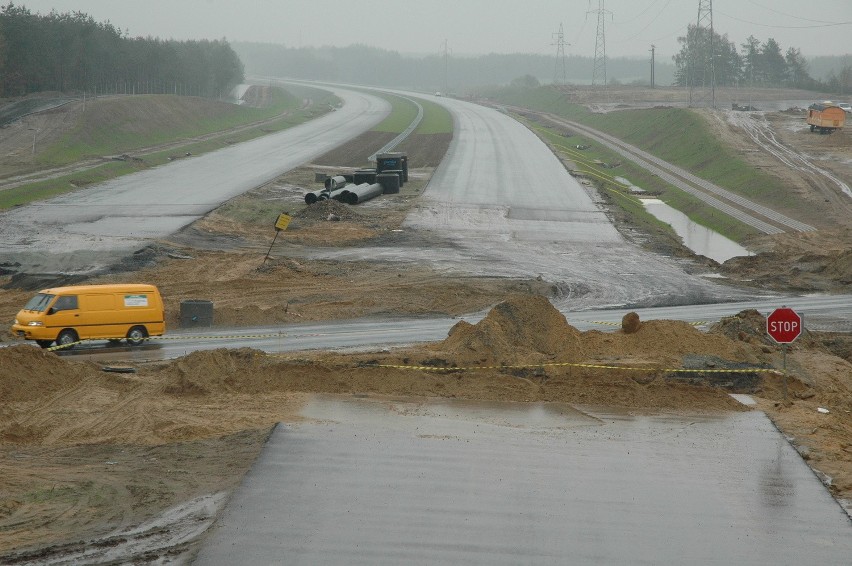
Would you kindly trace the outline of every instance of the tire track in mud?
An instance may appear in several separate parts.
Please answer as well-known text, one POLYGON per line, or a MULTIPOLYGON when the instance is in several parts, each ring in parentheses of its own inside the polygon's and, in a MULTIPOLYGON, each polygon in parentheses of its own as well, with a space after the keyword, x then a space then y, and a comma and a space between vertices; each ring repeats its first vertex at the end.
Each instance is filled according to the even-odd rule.
POLYGON ((812 163, 807 156, 787 146, 777 139, 771 125, 766 119, 765 115, 761 115, 759 120, 749 113, 728 112, 726 116, 726 122, 741 129, 762 149, 775 157, 789 167, 807 174, 824 177, 839 188, 846 195, 852 198, 852 188, 846 183, 832 173, 812 163))

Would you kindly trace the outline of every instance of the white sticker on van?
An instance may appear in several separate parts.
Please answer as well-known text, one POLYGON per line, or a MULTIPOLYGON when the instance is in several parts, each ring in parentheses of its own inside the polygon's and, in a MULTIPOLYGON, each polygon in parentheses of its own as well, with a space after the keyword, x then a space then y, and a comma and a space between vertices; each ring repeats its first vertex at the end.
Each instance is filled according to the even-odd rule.
POLYGON ((127 307, 148 307, 148 299, 147 295, 124 295, 124 305, 127 307))

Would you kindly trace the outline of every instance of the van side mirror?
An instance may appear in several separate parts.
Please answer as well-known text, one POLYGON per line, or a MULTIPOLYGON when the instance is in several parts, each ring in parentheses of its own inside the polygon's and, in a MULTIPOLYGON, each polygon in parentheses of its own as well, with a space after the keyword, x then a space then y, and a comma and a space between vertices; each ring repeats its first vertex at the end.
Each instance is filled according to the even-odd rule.
POLYGON ((51 315, 55 313, 56 312, 54 308, 52 307, 48 309, 47 314, 47 315, 51 315))

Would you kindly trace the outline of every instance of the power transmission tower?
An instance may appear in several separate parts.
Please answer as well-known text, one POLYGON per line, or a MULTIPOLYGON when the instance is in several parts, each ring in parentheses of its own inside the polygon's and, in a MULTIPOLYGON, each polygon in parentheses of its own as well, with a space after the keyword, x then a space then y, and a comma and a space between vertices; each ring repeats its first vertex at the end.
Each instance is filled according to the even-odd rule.
POLYGON ((715 53, 712 0, 699 0, 698 15, 695 32, 695 45, 691 47, 691 70, 689 80, 689 106, 706 105, 709 90, 710 107, 716 108, 715 97, 715 53))
POLYGON ((557 33, 552 34, 555 39, 555 43, 551 45, 557 45, 556 60, 553 82, 555 84, 566 84, 567 80, 566 73, 566 57, 564 48, 567 44, 564 40, 563 26, 561 22, 557 33))
MULTIPOLYGON (((604 8, 604 0, 598 0, 598 10, 588 10, 586 14, 593 13, 597 14, 597 29, 593 69, 592 86, 596 85, 600 80, 606 90, 607 83, 606 68, 605 29, 605 18, 606 14, 613 14, 604 8)), ((591 0, 589 0, 589 4, 591 7, 591 0)))
POLYGON ((653 90, 655 87, 655 45, 652 44, 650 49, 651 55, 651 67, 650 82, 650 86, 653 90))
POLYGON ((448 93, 448 63, 450 51, 447 39, 445 39, 443 43, 444 69, 444 89, 443 94, 446 96, 448 93))

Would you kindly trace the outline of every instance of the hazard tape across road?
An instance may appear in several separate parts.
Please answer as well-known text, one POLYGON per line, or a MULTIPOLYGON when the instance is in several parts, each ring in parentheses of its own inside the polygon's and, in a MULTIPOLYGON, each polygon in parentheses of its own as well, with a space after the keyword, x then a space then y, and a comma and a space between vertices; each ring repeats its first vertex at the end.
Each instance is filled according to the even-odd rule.
POLYGON ((381 364, 367 364, 358 367, 368 368, 373 367, 424 371, 447 372, 484 370, 529 369, 549 367, 570 367, 614 370, 671 373, 764 373, 784 375, 782 371, 772 368, 748 368, 714 369, 666 368, 630 366, 623 366, 599 364, 592 364, 561 362, 551 363, 510 365, 482 366, 452 367, 420 366, 381 364))
MULTIPOLYGON (((249 339, 259 339, 280 338, 289 337, 293 338, 302 337, 316 337, 324 335, 315 333, 307 334, 269 333, 267 334, 243 334, 221 335, 186 335, 158 336, 146 337, 141 340, 142 342, 151 341, 184 340, 188 341, 193 340, 226 340, 249 339)), ((117 337, 115 338, 101 338, 81 340, 69 344, 52 346, 46 349, 46 351, 58 351, 68 349, 74 346, 90 342, 94 342, 108 340, 125 340, 127 337, 117 337)))
MULTIPOLYGON (((609 326, 618 327, 622 326, 622 322, 606 321, 580 320, 578 318, 578 322, 584 322, 589 324, 593 324, 609 326)), ((710 323, 707 321, 693 321, 691 322, 686 323, 693 326, 705 326, 710 323)))
MULTIPOLYGON (((779 375, 786 375, 783 371, 772 368, 739 368, 723 369, 662 368, 643 366, 628 366, 565 362, 549 362, 536 364, 513 364, 486 366, 443 367, 383 364, 365 364, 356 366, 360 368, 381 368, 437 372, 450 372, 492 370, 531 369, 553 367, 572 367, 576 368, 667 373, 715 373, 719 374, 744 373, 763 373, 779 375)), ((214 340, 259 339, 314 336, 322 336, 322 334, 299 334, 270 333, 266 334, 200 335, 164 336, 146 337, 142 341, 163 340, 214 340)), ((69 344, 50 347, 45 351, 60 351, 86 342, 101 341, 105 339, 80 340, 69 344)), ((597 324, 619 326, 620 323, 604 321, 583 321, 597 324)), ((706 322, 693 322, 692 325, 702 325, 706 322)), ((277 357, 277 354, 266 354, 271 357, 277 357)))

